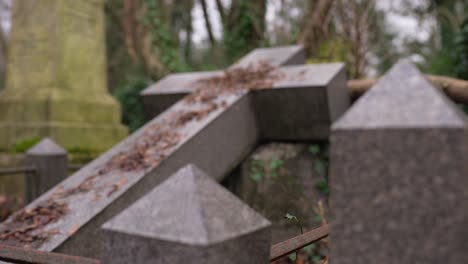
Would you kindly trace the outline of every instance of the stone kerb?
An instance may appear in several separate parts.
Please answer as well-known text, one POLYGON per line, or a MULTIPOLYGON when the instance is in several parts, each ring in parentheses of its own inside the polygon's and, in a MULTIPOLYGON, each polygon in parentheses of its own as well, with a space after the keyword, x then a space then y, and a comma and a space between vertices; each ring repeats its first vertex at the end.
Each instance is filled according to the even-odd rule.
POLYGON ((104 263, 137 263, 141 264, 150 263, 198 263, 202 264, 233 263, 268 263, 270 248, 270 223, 265 219, 216 182, 193 165, 187 165, 181 169, 139 200, 103 225, 104 233, 104 263))
POLYGON ((466 116, 438 90, 432 86, 412 64, 401 60, 374 87, 354 104, 332 127, 331 148, 331 173, 330 177, 333 220, 331 232, 331 262, 335 264, 370 263, 394 264, 427 263, 468 263, 468 206, 466 187, 468 183, 468 129, 466 116))

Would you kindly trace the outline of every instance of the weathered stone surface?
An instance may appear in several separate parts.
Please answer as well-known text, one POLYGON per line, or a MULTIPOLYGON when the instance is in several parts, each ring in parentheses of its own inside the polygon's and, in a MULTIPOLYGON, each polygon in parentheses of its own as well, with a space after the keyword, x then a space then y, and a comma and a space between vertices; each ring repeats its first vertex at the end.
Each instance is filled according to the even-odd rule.
MULTIPOLYGON (((192 163, 217 180, 221 180, 250 153, 259 140, 261 135, 254 107, 254 94, 245 89, 231 90, 225 87, 227 91, 214 89, 218 94, 203 103, 199 93, 178 102, 131 136, 39 198, 27 207, 30 211, 53 201, 68 209, 66 214, 62 214, 52 222, 40 228, 36 233, 47 234, 47 241, 33 244, 38 250, 53 251, 96 258, 102 258, 102 234, 100 226, 142 197, 184 165, 192 163)), ((264 90, 290 91, 294 93, 303 88, 326 90, 322 94, 329 94, 323 84, 332 81, 342 70, 342 65, 333 65, 320 67, 310 66, 274 69, 284 73, 278 80, 275 75, 272 81, 253 80, 256 84, 268 86, 264 90), (311 77, 321 73, 323 77, 311 77), (331 69, 326 74, 322 69, 331 69)), ((297 104, 291 102, 300 114, 301 108, 317 110, 309 101, 302 101, 297 104)), ((310 131, 314 121, 297 122, 298 132, 304 127, 310 131)), ((10 243, 16 243, 15 238, 8 237, 10 243)), ((5 229, 6 223, 0 226, 0 232, 5 229)), ((315 139, 317 134, 312 134, 309 139, 315 139)), ((288 107, 292 114, 294 109, 288 107)))
POLYGON ((145 108, 145 114, 148 120, 153 118, 187 95, 192 91, 190 84, 201 78, 206 78, 220 75, 223 71, 213 71, 211 72, 195 72, 185 73, 171 74, 145 89, 141 94, 145 108))
POLYGON ((81 1, 65 0, 47 0, 41 1, 25 0, 14 2, 6 88, 0 93, 0 148, 7 148, 19 141, 40 136, 50 136, 67 148, 79 147, 89 149, 104 150, 120 140, 126 135, 126 128, 120 125, 120 108, 117 102, 108 94, 105 67, 105 54, 103 16, 103 0, 85 0, 81 1))
MULTIPOLYGON (((343 64, 336 63, 334 64, 306 65, 281 67, 280 69, 286 77, 279 81, 274 83, 273 89, 261 89, 253 92, 253 102, 263 137, 270 140, 296 140, 327 139, 330 131, 330 126, 350 105, 346 84, 346 76, 343 64)), ((146 107, 148 116, 152 116, 173 103, 172 100, 179 99, 185 95, 183 91, 193 90, 194 82, 202 78, 217 76, 223 73, 219 72, 186 73, 170 75, 142 92, 146 107)))
POLYGON ((193 165, 188 165, 179 171, 121 213, 103 225, 105 240, 105 263, 254 263, 267 263, 269 259, 270 241, 270 223, 260 215, 193 165))
MULTIPOLYGON (((76 194, 57 200, 66 203, 70 209, 68 214, 54 223, 47 226, 45 230, 60 230, 60 234, 55 234, 46 242, 40 246, 39 250, 60 252, 88 257, 101 258, 101 235, 100 226, 105 222, 143 196, 184 165, 191 163, 204 170, 217 180, 221 180, 245 155, 251 151, 258 139, 258 130, 250 101, 252 97, 245 92, 221 98, 226 102, 225 108, 219 108, 202 120, 189 122, 179 131, 181 138, 178 144, 172 148, 162 163, 157 166, 144 169, 137 169, 130 171, 114 171, 101 175, 99 180, 94 183, 91 191, 76 194)), ((30 208, 48 200, 65 189, 74 188, 87 180, 90 176, 94 175, 120 153, 125 153, 139 146, 145 135, 155 131, 160 124, 171 118, 174 113, 198 107, 188 105, 183 101, 174 105, 167 111, 128 138, 45 194, 27 206, 30 208)))
POLYGON ((319 183, 324 183, 326 171, 322 171, 317 166, 323 165, 325 169, 324 160, 316 155, 311 154, 308 149, 310 145, 306 144, 274 143, 267 143, 258 146, 241 164, 239 169, 223 181, 224 185, 238 197, 266 218, 272 222, 272 244, 278 243, 300 234, 300 226, 296 221, 292 221, 285 218, 287 213, 294 215, 299 219, 304 230, 310 230, 320 226, 321 222, 317 220, 317 212, 318 202, 322 201, 323 206, 327 208, 327 195, 315 186, 319 183))
MULTIPOLYGON (((166 77, 160 81, 144 90, 141 94, 144 102, 146 116, 149 120, 161 113, 173 104, 191 92, 194 88, 190 84, 198 79, 216 76, 222 74, 222 71, 212 71, 210 72, 199 72, 172 74, 166 77)), ((252 63, 260 61, 265 61, 275 66, 283 66, 301 64, 305 64, 305 54, 302 46, 283 46, 285 47, 263 48, 255 49, 230 67, 245 67, 252 63)))
POLYGON ((63 180, 68 176, 68 152, 49 138, 44 138, 30 149, 26 153, 26 165, 36 169, 35 173, 25 175, 25 198, 26 202, 30 202, 63 180))
POLYGON ((333 125, 331 155, 332 210, 334 217, 332 228, 331 261, 336 264, 367 263, 403 264, 416 263, 468 263, 468 201, 467 197, 468 131, 467 119, 444 95, 430 84, 411 63, 403 61, 395 66, 339 120, 333 125))
POLYGON ((274 84, 274 89, 259 90, 254 92, 254 104, 261 131, 263 137, 270 140, 305 140, 328 139, 331 123, 344 113, 349 106, 349 98, 346 87, 346 77, 344 65, 340 63, 334 64, 326 64, 291 66, 281 68, 287 77, 274 84))
POLYGON ((44 138, 42 140, 27 151, 26 154, 30 156, 34 155, 47 156, 52 156, 59 155, 57 156, 67 155, 67 151, 60 146, 51 139, 49 138, 44 138))

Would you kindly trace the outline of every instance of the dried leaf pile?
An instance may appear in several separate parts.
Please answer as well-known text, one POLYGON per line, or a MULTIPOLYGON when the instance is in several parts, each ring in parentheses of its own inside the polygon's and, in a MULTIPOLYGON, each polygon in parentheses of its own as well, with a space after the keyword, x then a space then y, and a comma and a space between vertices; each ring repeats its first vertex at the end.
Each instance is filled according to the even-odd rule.
POLYGON ((54 193, 45 201, 32 208, 25 209, 19 212, 4 223, 0 229, 0 240, 10 245, 31 247, 36 248, 49 239, 53 233, 44 231, 45 226, 56 221, 68 213, 68 207, 65 199, 75 195, 94 191, 95 199, 100 199, 104 195, 111 196, 128 182, 125 178, 116 183, 102 185, 104 177, 115 171, 126 172, 134 172, 157 167, 174 149, 177 144, 182 140, 183 136, 179 130, 189 122, 202 120, 218 109, 227 107, 227 103, 221 99, 223 95, 250 90, 271 88, 274 82, 283 78, 284 74, 275 67, 265 62, 260 62, 243 68, 239 67, 227 70, 221 75, 213 77, 200 79, 191 84, 196 89, 181 101, 187 105, 187 109, 196 109, 194 110, 181 110, 175 111, 159 121, 145 128, 143 133, 126 152, 121 152, 115 155, 94 173, 75 186, 70 188, 57 187, 54 193))
POLYGON ((199 103, 209 103, 214 101, 219 96, 224 94, 233 93, 244 90, 255 90, 272 88, 273 83, 284 78, 285 74, 276 67, 265 61, 260 61, 257 63, 249 64, 248 66, 232 68, 224 71, 222 75, 197 80, 194 84, 195 90, 192 94, 188 95, 185 100, 190 103, 198 102, 199 103))
POLYGON ((33 247, 41 244, 47 240, 53 232, 34 232, 35 230, 51 223, 55 222, 68 212, 68 206, 64 203, 51 202, 44 205, 39 205, 33 208, 25 209, 14 215, 13 219, 3 224, 2 231, 0 235, 0 240, 5 244, 13 246, 23 246, 28 245, 33 247))

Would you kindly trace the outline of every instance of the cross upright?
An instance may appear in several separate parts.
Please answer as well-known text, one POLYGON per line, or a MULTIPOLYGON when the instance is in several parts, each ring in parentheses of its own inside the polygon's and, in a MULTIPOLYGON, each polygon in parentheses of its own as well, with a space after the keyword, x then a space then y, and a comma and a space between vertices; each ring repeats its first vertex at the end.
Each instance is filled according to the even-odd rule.
POLYGON ((287 65, 303 62, 302 47, 293 47, 255 50, 224 72, 187 73, 170 75, 143 92, 146 106, 150 106, 167 97, 180 98, 183 94, 192 93, 182 98, 130 136, 79 171, 43 195, 0 226, 1 243, 29 247, 45 251, 51 251, 96 258, 102 258, 102 232, 100 228, 104 223, 142 197, 183 166, 192 163, 220 182, 262 140, 287 140, 304 141, 328 138, 330 124, 349 107, 344 65, 339 63, 315 65, 287 65), (27 223, 20 220, 29 217, 41 217, 41 223, 26 232, 20 232, 27 223))

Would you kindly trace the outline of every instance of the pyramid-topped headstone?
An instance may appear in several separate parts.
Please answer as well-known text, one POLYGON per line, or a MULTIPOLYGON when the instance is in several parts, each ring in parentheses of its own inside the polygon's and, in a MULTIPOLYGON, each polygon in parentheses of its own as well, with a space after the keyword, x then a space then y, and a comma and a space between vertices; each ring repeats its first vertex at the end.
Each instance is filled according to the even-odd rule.
POLYGON ((269 246, 269 235, 270 223, 265 219, 193 165, 187 165, 149 193, 118 215, 103 225, 107 239, 106 248, 106 259, 115 263, 264 263, 268 262, 269 246))
POLYGON ((429 83, 413 65, 404 61, 397 64, 332 127, 331 164, 330 178, 334 219, 332 226, 331 262, 335 264, 370 263, 400 264, 421 263, 468 263, 468 198, 466 190, 468 183, 468 125, 466 117, 441 93, 429 83))
POLYGON ((35 173, 25 175, 25 193, 26 201, 29 202, 33 200, 66 178, 68 174, 68 160, 67 156, 68 154, 66 150, 49 138, 44 138, 26 152, 26 160, 25 158, 26 165, 33 167, 35 169, 35 173))
POLYGON ((413 64, 406 60, 401 60, 383 77, 380 79, 374 87, 357 101, 350 110, 346 112, 340 120, 334 124, 335 129, 343 129, 357 127, 373 128, 396 127, 426 127, 433 126, 440 127, 455 126, 457 127, 465 125, 465 119, 464 114, 459 111, 439 89, 435 88, 418 70, 413 64))
POLYGON ((28 156, 29 155, 66 155, 67 151, 51 139, 47 137, 45 138, 44 138, 27 151, 28 156))

